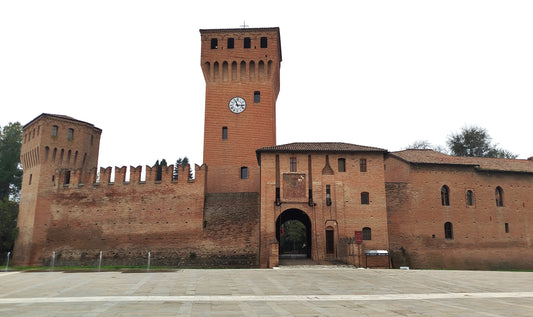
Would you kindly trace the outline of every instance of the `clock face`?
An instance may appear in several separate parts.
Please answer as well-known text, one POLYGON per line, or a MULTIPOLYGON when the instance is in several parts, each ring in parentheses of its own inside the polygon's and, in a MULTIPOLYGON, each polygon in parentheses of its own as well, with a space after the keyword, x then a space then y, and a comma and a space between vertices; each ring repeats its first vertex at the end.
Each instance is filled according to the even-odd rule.
POLYGON ((245 100, 241 97, 235 97, 231 99, 229 103, 229 109, 234 113, 240 113, 244 111, 246 107, 246 104, 245 100))

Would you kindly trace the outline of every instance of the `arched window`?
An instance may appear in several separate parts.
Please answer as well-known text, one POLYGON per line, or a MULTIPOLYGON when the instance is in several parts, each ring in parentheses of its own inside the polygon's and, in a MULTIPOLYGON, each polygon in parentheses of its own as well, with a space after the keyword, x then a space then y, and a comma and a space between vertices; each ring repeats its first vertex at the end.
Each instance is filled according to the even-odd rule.
POLYGON ((227 61, 224 61, 222 65, 222 80, 224 81, 228 81, 229 79, 229 65, 227 61))
POLYGON ((453 238, 453 226, 451 222, 446 222, 444 225, 444 227, 445 239, 452 240, 453 238))
POLYGON ((448 206, 450 205, 449 190, 448 186, 444 185, 441 189, 441 202, 443 206, 448 206))
POLYGON ((218 80, 219 78, 219 63, 217 62, 216 61, 213 65, 214 80, 218 80))
POLYGON ((467 206, 473 206, 474 204, 474 195, 472 190, 468 190, 466 193, 466 202, 467 206))
POLYGON ((361 192, 361 204, 369 204, 369 193, 367 192, 361 192))
POLYGON ((231 70, 231 78, 233 81, 237 80, 238 71, 237 70, 237 64, 234 60, 232 63, 231 70))
POLYGON ((504 205, 503 200, 503 191, 501 187, 499 185, 495 190, 495 194, 496 206, 501 207, 505 206, 504 205))
POLYGON ((241 61, 240 66, 240 79, 242 79, 246 77, 246 63, 245 61, 241 61))
POLYGON ((369 227, 364 227, 362 230, 362 236, 363 240, 371 240, 371 228, 369 227))
POLYGON ((252 60, 249 64, 249 78, 251 79, 255 78, 255 74, 256 68, 254 60, 253 62, 252 60))
POLYGON ((211 71, 211 67, 210 62, 205 62, 204 67, 207 78, 210 79, 211 71))

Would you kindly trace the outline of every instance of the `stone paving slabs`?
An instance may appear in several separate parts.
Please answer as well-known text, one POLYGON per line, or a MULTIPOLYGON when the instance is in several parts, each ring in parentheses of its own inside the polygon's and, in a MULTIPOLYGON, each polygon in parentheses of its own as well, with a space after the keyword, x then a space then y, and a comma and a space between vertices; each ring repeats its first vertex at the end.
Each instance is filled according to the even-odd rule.
POLYGON ((85 273, 39 272, 30 273, 14 272, 0 272, 0 316, 241 316, 533 316, 533 273, 525 272, 451 271, 421 270, 382 270, 358 269, 347 266, 289 266, 276 269, 242 269, 178 270, 173 272, 127 273, 115 272, 85 273))

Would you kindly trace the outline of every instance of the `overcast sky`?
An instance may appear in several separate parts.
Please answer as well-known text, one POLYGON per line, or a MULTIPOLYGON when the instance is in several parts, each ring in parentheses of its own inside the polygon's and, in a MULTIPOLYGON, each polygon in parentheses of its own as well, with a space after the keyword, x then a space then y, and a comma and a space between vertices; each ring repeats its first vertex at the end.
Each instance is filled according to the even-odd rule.
POLYGON ((0 126, 16 121, 26 124, 42 112, 67 115, 91 123, 103 130, 100 151, 100 166, 149 165, 162 158, 173 164, 178 157, 188 156, 192 163, 202 164, 205 85, 200 66, 200 29, 217 28, 238 28, 245 22, 250 27, 280 27, 282 48, 281 89, 277 104, 277 144, 303 141, 325 141, 346 142, 398 151, 418 140, 426 140, 437 145, 444 145, 448 136, 466 126, 479 126, 487 129, 494 143, 524 158, 532 156, 533 56, 533 1, 452 1, 210 1, 21 1, 0 1, 0 126))

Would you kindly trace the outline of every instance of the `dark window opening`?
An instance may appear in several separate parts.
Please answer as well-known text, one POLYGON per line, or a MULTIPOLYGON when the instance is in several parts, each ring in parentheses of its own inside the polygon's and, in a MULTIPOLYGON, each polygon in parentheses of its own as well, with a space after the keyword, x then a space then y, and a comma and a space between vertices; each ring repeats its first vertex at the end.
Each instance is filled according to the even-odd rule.
POLYGON ((226 127, 222 127, 222 139, 225 140, 228 138, 228 128, 226 127))
POLYGON ((290 172, 296 172, 297 170, 297 161, 296 157, 291 157, 290 160, 290 172))
POLYGON ((444 206, 448 206, 450 205, 449 194, 449 189, 445 184, 441 189, 441 204, 444 206))
POLYGON ((251 39, 249 37, 245 37, 244 40, 244 47, 245 49, 250 48, 251 48, 251 39))
POLYGON ((367 163, 366 159, 360 159, 360 172, 367 172, 367 163))
POLYGON ((267 37, 261 37, 260 42, 260 47, 263 48, 267 48, 267 37))
POLYGON ((369 204, 369 193, 367 192, 361 192, 361 204, 369 204))
POLYGON ((509 223, 505 223, 505 233, 509 233, 509 223))
POLYGON ((211 41, 211 49, 217 49, 218 47, 218 39, 216 38, 212 38, 211 41))
POLYGON ((65 174, 64 180, 64 184, 70 184, 70 171, 66 171, 65 174))
POLYGON ((32 174, 30 174, 29 179, 29 185, 31 185, 32 181, 32 174))
POLYGON ((474 205, 474 201, 473 192, 472 190, 468 190, 466 194, 466 202, 468 206, 472 206, 474 205))
POLYGON ((330 185, 326 185, 326 204, 327 206, 331 206, 332 202, 331 196, 331 192, 330 185))
POLYGON ((504 205, 503 200, 503 192, 502 188, 498 186, 495 190, 495 194, 496 206, 501 207, 505 206, 504 205))
POLYGON ((73 140, 74 134, 74 129, 70 128, 69 127, 68 132, 67 139, 69 140, 73 140))
POLYGON ((346 170, 346 162, 344 158, 339 158, 338 161, 338 171, 341 172, 345 172, 346 170))
POLYGON ((247 179, 248 177, 248 168, 246 167, 241 167, 240 178, 243 179, 247 179))
POLYGON ((57 136, 58 134, 58 127, 59 126, 56 125, 52 126, 52 128, 51 135, 53 136, 57 136))
POLYGON ((260 103, 260 91, 255 91, 254 94, 254 103, 260 103))
POLYGON ((234 38, 228 38, 227 41, 227 48, 229 49, 233 49, 234 47, 234 38))
POLYGON ((371 228, 369 227, 364 227, 362 230, 362 236, 363 240, 371 240, 371 228))
POLYGON ((453 226, 451 222, 446 222, 444 225, 445 239, 452 240, 453 238, 453 226))

